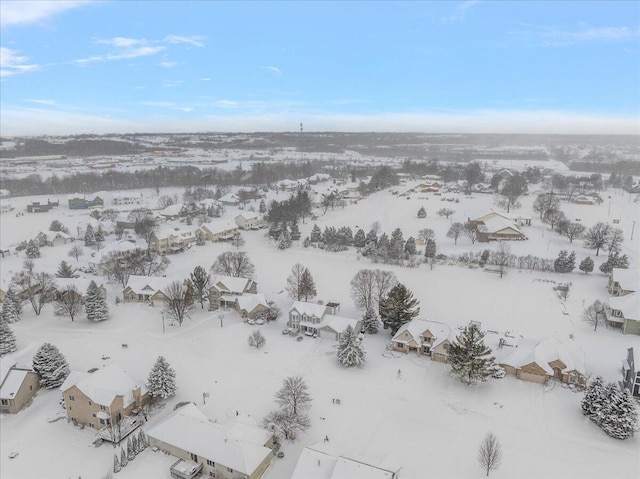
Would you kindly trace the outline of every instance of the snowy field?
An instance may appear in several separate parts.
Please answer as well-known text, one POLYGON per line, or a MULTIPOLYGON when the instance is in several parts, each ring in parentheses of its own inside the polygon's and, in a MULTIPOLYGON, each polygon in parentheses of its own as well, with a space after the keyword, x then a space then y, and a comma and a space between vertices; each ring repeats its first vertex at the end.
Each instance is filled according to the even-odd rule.
MULTIPOLYGON (((305 337, 300 343, 282 334, 290 301, 283 290, 291 267, 298 261, 311 270, 320 300, 341 302, 341 316, 361 317, 349 295, 349 281, 360 268, 391 269, 420 302, 421 318, 445 322, 453 328, 478 320, 484 329, 507 331, 530 338, 550 337, 573 342, 585 352, 587 374, 620 380, 620 364, 629 346, 640 348, 640 338, 602 327, 596 332, 580 319, 583 307, 596 299, 606 300, 606 277, 596 269, 607 258, 602 251, 598 259, 577 240, 572 244, 539 222, 531 207, 534 194, 524 198, 520 214, 533 217, 533 224, 524 229, 530 240, 512 243, 512 252, 555 258, 561 249, 576 250, 578 264, 587 255, 595 259, 596 271, 588 276, 578 270, 566 275, 510 270, 504 279, 477 269, 440 265, 412 269, 373 263, 354 252, 330 253, 297 245, 282 252, 264 238, 265 230, 245 233, 246 250, 255 265, 259 291, 280 305, 284 313, 275 324, 248 327, 234 312, 210 312, 198 309, 181 327, 168 325, 163 333, 161 309, 137 304, 115 304, 115 296, 122 293, 116 284, 108 284, 111 320, 90 325, 84 318, 73 322, 55 317, 50 304, 38 318, 26 304, 22 321, 12 325, 18 339, 19 353, 27 363, 44 341, 56 344, 75 370, 84 371, 115 360, 135 378, 145 379, 157 356, 163 354, 177 372, 178 393, 151 420, 151 425, 165 417, 179 401, 193 401, 221 425, 234 419, 236 411, 260 421, 275 405, 272 397, 285 377, 302 373, 313 395, 312 427, 295 442, 283 443, 284 459, 274 459, 265 479, 289 479, 302 448, 328 437, 337 454, 391 457, 402 466, 401 479, 485 477, 476 460, 478 445, 486 433, 493 430, 503 445, 504 461, 492 478, 633 478, 640 472, 640 436, 626 441, 613 440, 580 413, 580 395, 553 382, 543 386, 507 377, 467 388, 449 373, 449 367, 422 357, 387 352, 390 336, 386 330, 364 339, 368 364, 362 369, 345 369, 336 362, 336 342, 305 337), (564 306, 551 289, 551 280, 574 283, 564 306), (259 327, 268 339, 261 351, 247 346, 247 336, 259 327), (202 402, 204 391, 211 395, 204 406, 202 402), (340 406, 331 402, 340 397, 340 406)), ((94 448, 95 431, 78 429, 63 420, 48 422, 62 413, 59 390, 41 390, 27 408, 17 415, 4 415, 0 421, 0 475, 3 479, 64 478, 100 479, 111 468, 113 449, 107 444, 94 448), (8 460, 13 450, 20 455, 8 460)), ((409 200, 383 191, 357 203, 319 217, 318 226, 358 226, 367 231, 375 220, 387 234, 399 226, 407 237, 426 227, 435 230, 439 252, 446 254, 495 248, 460 238, 457 245, 445 235, 451 221, 463 221, 492 207, 492 195, 450 195, 460 202, 442 202, 438 196, 414 193, 409 200), (435 212, 444 206, 457 210, 452 219, 439 218, 435 212), (428 211, 425 220, 415 217, 421 205, 428 211)), ((605 191, 603 205, 586 206, 563 203, 562 208, 569 219, 579 218, 588 227, 599 221, 618 220, 625 237, 623 251, 638 269, 639 242, 630 240, 632 221, 639 221, 640 210, 627 193, 605 191)), ((64 203, 47 213, 16 217, 14 212, 0 216, 3 249, 48 228, 52 219, 60 219, 72 232, 89 212, 69 211, 64 203)), ((123 479, 168 477, 174 458, 147 449, 116 476, 123 479)), ((208 243, 172 257, 167 276, 185 277, 197 264, 209 268, 218 254, 229 249, 229 245, 208 243)), ((61 259, 76 263, 65 255, 70 246, 41 248, 42 258, 35 260, 37 270, 54 272, 61 259)), ((22 256, 2 259, 2 279, 21 268, 22 256)), ((10 201, 21 212, 30 198, 19 198, 10 201)), ((157 201, 154 191, 142 191, 149 205, 157 201)), ((313 222, 300 225, 303 237, 308 234, 313 222)), ((229 207, 225 216, 234 217, 237 210, 229 207)), ((413 184, 394 188, 401 193, 413 184)), ((181 195, 178 189, 160 192, 181 195)), ((87 264, 88 256, 82 256, 79 265, 87 264)))

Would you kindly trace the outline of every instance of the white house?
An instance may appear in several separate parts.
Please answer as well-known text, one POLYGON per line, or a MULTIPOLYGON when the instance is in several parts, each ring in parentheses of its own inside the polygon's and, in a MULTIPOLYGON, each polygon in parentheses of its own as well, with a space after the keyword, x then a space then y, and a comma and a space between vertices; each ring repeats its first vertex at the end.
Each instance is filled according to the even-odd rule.
POLYGON ((112 198, 112 205, 117 206, 140 205, 142 201, 142 194, 137 195, 117 195, 112 198))
POLYGON ((244 212, 235 217, 235 222, 238 227, 244 230, 255 229, 259 229, 263 222, 261 217, 258 213, 244 212))
POLYGON ((251 279, 239 277, 235 277, 220 275, 216 275, 212 280, 209 290, 209 298, 210 310, 216 309, 220 306, 235 307, 235 303, 236 297, 246 293, 257 294, 257 283, 251 279), (234 303, 232 305, 226 303, 234 303))
POLYGON ((210 222, 204 223, 194 231, 196 236, 202 237, 213 242, 223 241, 232 239, 238 232, 238 225, 230 220, 221 218, 210 222))
POLYGON ((342 333, 350 326, 357 332, 361 331, 361 322, 360 320, 334 315, 339 309, 339 303, 328 303, 324 305, 313 303, 298 301, 294 301, 288 312, 289 316, 288 326, 292 329, 327 339, 339 340, 342 333))
POLYGON ((233 206, 237 205, 240 203, 240 199, 237 194, 233 193, 228 193, 217 200, 224 205, 233 206))
POLYGON ((636 292, 621 296, 614 296, 609 299, 610 312, 606 311, 608 321, 614 323, 622 323, 623 334, 629 334, 640 335, 640 293, 636 292))
POLYGON ((156 301, 165 302, 169 300, 168 294, 168 289, 172 282, 179 281, 182 283, 184 288, 187 288, 188 282, 184 282, 176 279, 176 278, 144 276, 130 275, 126 286, 123 291, 123 297, 125 302, 148 302, 153 306, 156 301))
POLYGON ((613 268, 610 274, 608 286, 609 295, 618 296, 623 296, 634 292, 640 290, 640 270, 634 269, 613 268))

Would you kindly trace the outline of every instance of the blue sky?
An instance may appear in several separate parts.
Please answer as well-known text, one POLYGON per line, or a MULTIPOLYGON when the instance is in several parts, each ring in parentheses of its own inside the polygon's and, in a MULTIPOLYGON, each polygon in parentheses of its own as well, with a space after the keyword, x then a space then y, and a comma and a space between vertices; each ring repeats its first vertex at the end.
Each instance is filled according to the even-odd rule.
POLYGON ((0 134, 25 135, 128 132, 239 131, 292 131, 303 121, 306 131, 387 131, 523 133, 613 133, 640 134, 640 2, 510 2, 506 1, 428 2, 264 2, 4 1, 0 2, 0 134))

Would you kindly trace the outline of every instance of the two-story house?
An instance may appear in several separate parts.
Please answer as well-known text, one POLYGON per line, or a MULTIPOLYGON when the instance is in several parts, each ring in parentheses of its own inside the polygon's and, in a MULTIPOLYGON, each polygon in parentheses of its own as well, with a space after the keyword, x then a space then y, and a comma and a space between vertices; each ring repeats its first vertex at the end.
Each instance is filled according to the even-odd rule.
POLYGON ((638 291, 640 284, 640 272, 636 269, 631 269, 613 268, 609 276, 609 280, 607 288, 609 293, 614 296, 623 296, 638 291))
POLYGON ((122 420, 126 416, 133 415, 135 409, 147 403, 149 399, 146 387, 143 382, 134 380, 117 364, 112 363, 92 373, 86 373, 72 372, 60 387, 62 393, 68 421, 100 430, 122 420))
POLYGON ((195 232, 196 236, 201 237, 212 242, 225 241, 231 240, 239 232, 238 225, 234 222, 222 218, 207 223, 203 223, 195 232))
POLYGON ((289 319, 287 324, 290 329, 314 336, 327 339, 339 340, 344 332, 349 326, 356 332, 360 332, 362 328, 361 321, 356 319, 336 315, 340 307, 340 303, 329 302, 325 304, 321 304, 298 301, 294 301, 288 312, 289 319))
POLYGON ((151 250, 161 254, 173 253, 180 252, 196 241, 196 236, 194 232, 190 230, 182 230, 178 228, 168 227, 170 228, 165 227, 151 233, 149 243, 149 247, 151 250))
POLYGON ((0 401, 1 405, 0 410, 3 414, 7 413, 12 414, 18 413, 31 399, 39 388, 39 376, 29 367, 20 366, 16 360, 11 356, 2 357, 2 362, 0 362, 0 401))
POLYGON ((421 319, 415 319, 401 326, 391 340, 392 350, 406 353, 413 352, 419 355, 425 355, 430 356, 433 361, 446 362, 448 357, 448 350, 452 340, 452 332, 448 325, 440 322, 432 321, 421 319))
POLYGON ((214 310, 220 307, 235 307, 230 303, 235 303, 235 296, 240 296, 247 293, 253 294, 257 294, 257 282, 247 278, 218 275, 212 279, 212 285, 209 289, 209 309, 214 310))
POLYGON ((640 348, 635 349, 632 347, 627 349, 627 358, 623 362, 622 375, 623 373, 623 386, 627 389, 636 397, 640 397, 640 348))
POLYGON ((607 321, 610 323, 621 323, 624 334, 629 334, 640 335, 640 293, 636 292, 620 296, 614 296, 609 299, 609 310, 605 310, 607 321))
POLYGON ((125 302, 145 302, 153 305, 157 302, 166 303, 169 299, 168 289, 173 282, 178 281, 183 284, 183 288, 187 288, 187 293, 191 295, 191 285, 189 281, 184 281, 173 278, 130 275, 126 286, 123 291, 123 298, 125 302))

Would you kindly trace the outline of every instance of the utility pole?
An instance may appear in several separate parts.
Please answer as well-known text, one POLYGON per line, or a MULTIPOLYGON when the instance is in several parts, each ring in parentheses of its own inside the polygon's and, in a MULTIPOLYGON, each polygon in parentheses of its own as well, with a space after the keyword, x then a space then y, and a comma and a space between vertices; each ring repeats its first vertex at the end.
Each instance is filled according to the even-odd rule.
POLYGON ((300 159, 302 162, 303 158, 302 140, 303 136, 303 124, 301 121, 300 126, 300 159))
POLYGON ((633 237, 635 228, 636 220, 632 221, 632 230, 630 239, 633 240, 633 237))

